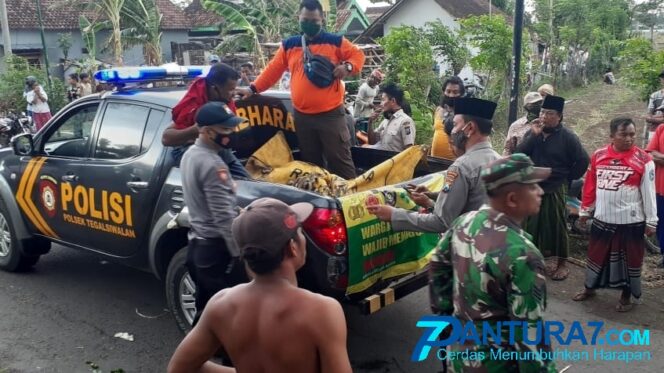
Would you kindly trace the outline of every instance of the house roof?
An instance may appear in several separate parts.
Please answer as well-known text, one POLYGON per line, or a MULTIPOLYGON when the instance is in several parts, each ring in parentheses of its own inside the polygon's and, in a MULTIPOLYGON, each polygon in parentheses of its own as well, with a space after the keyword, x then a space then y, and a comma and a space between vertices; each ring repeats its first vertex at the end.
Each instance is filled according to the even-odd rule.
POLYGON ((193 0, 191 4, 185 9, 185 13, 189 21, 192 28, 197 28, 217 25, 223 22, 223 19, 224 18, 213 12, 207 11, 202 6, 201 0, 193 0))
MULTIPOLYGON (((489 13, 489 4, 488 0, 435 0, 435 3, 441 8, 448 12, 453 16, 457 18, 463 18, 475 15, 483 15, 489 13)), ((388 9, 377 18, 373 22, 356 40, 357 41, 369 37, 391 17, 397 11, 408 3, 408 0, 398 0, 395 4, 388 9)), ((494 13, 505 14, 495 6, 492 8, 494 13)))
MULTIPOLYGON (((62 0, 41 0, 42 8, 42 18, 45 30, 79 30, 79 17, 82 13, 78 11, 72 11, 70 6, 62 6, 62 0)), ((38 29, 39 23, 35 0, 12 0, 6 2, 8 17, 8 22, 10 30, 29 30, 38 29)), ((156 0, 159 9, 163 16, 162 21, 162 29, 167 30, 187 30, 191 28, 190 22, 186 14, 169 0, 156 0)), ((92 18, 97 16, 94 12, 82 12, 92 18)))
POLYGON ((372 23, 391 8, 391 6, 387 5, 389 6, 383 6, 367 7, 365 10, 365 14, 371 23, 372 23))
MULTIPOLYGON (((65 7, 55 7, 59 0, 42 0, 42 18, 45 29, 54 30, 71 30, 79 28, 78 20, 80 13, 72 11, 65 7)), ((14 0, 6 2, 8 23, 10 30, 23 29, 39 29, 39 23, 35 1, 31 0, 14 0)))
POLYGON ((337 3, 335 30, 337 32, 341 31, 345 32, 348 26, 353 20, 357 20, 363 24, 365 28, 371 23, 362 10, 358 3, 354 0, 342 0, 337 3))
POLYGON ((340 30, 343 28, 347 21, 350 17, 352 13, 353 12, 349 9, 337 9, 336 20, 335 30, 340 30))
POLYGON ((156 0, 157 7, 162 15, 162 19, 161 28, 164 30, 188 30, 192 28, 191 22, 184 11, 169 0, 156 0))

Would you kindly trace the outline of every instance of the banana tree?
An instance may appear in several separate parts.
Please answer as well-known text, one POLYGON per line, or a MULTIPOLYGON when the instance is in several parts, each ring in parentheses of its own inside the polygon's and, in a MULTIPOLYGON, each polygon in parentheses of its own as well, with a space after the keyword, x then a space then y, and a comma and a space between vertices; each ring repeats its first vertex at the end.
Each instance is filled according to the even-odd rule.
POLYGON ((125 46, 143 45, 144 60, 149 65, 158 65, 162 64, 161 33, 161 22, 163 17, 159 10, 155 0, 133 0, 125 3, 125 5, 122 9, 121 14, 123 18, 124 29, 122 31, 122 39, 125 46))
POLYGON ((256 52, 260 65, 265 66, 266 60, 260 43, 279 41, 288 34, 296 32, 296 15, 298 10, 299 0, 245 0, 241 3, 223 0, 204 0, 203 4, 206 9, 214 12, 224 18, 223 30, 222 35, 225 40, 221 47, 246 43, 256 52))
MULTIPOLYGON (((113 53, 115 65, 123 65, 122 57, 123 53, 122 43, 121 20, 121 12, 126 0, 63 0, 54 7, 63 8, 72 8, 76 10, 86 10, 92 13, 103 17, 104 21, 98 23, 105 26, 112 30, 108 42, 113 53)), ((92 23, 96 24, 98 20, 93 20, 92 23)))

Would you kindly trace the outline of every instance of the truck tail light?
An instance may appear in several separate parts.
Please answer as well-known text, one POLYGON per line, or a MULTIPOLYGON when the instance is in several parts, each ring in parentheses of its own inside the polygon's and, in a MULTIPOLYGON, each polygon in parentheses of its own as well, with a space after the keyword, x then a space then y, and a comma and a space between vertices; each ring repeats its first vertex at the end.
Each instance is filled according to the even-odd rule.
POLYGON ((341 211, 335 209, 315 208, 309 218, 304 222, 303 226, 306 231, 315 244, 328 253, 332 255, 340 256, 346 254, 347 250, 347 234, 344 219, 341 211))

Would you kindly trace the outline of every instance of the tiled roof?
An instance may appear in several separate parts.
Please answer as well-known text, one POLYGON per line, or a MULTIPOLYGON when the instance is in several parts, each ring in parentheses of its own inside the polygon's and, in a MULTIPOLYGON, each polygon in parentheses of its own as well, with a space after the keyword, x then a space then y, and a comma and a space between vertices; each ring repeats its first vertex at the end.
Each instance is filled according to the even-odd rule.
POLYGON ((337 9, 336 20, 335 30, 339 32, 353 12, 350 11, 352 10, 347 9, 337 9))
POLYGON ((167 30, 189 30, 191 27, 191 23, 184 11, 169 0, 156 0, 157 6, 162 16, 162 29, 167 30))
POLYGON ((186 15, 192 28, 211 26, 217 25, 223 22, 223 18, 215 13, 207 11, 202 7, 201 0, 194 0, 185 10, 186 15))
MULTIPOLYGON (((42 17, 45 30, 79 30, 79 21, 80 11, 72 11, 71 7, 62 6, 62 0, 41 0, 42 8, 42 17)), ((13 30, 26 29, 38 29, 39 24, 35 2, 34 0, 6 0, 9 28, 13 30)), ((165 30, 186 30, 191 28, 188 18, 184 11, 179 8, 168 0, 156 0, 160 11, 163 15, 162 22, 162 28, 165 30)), ((88 18, 95 18, 96 14, 90 13, 88 18)))
MULTIPOLYGON (((68 8, 54 6, 61 1, 55 0, 42 0, 42 17, 45 29, 54 30, 72 30, 80 28, 78 20, 80 12, 75 12, 68 8)), ((39 24, 35 2, 34 0, 11 0, 6 2, 9 29, 39 29, 39 24)))

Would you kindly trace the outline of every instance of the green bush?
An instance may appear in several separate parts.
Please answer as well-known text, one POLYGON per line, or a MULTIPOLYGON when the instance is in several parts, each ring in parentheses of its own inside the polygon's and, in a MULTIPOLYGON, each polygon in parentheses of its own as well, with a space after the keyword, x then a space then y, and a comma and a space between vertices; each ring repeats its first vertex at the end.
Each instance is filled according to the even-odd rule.
POLYGON ((651 42, 642 38, 634 38, 626 41, 623 49, 620 55, 621 68, 620 72, 626 82, 631 86, 637 89, 642 100, 648 100, 650 94, 660 88, 658 76, 661 72, 664 65, 664 51, 654 51, 651 42))
POLYGON ((59 110, 66 104, 65 85, 60 79, 52 78, 52 89, 49 89, 47 82, 46 75, 44 71, 29 65, 26 59, 18 56, 5 57, 6 72, 0 75, 0 96, 2 99, 0 102, 0 113, 14 112, 15 113, 25 112, 27 103, 23 97, 26 76, 35 76, 47 93, 49 100, 48 104, 53 114, 59 110))
MULTIPOLYGON (((389 34, 379 40, 385 51, 386 57, 384 65, 387 75, 385 83, 393 82, 398 84, 405 92, 412 111, 412 117, 417 127, 416 144, 430 144, 433 132, 433 105, 429 104, 428 98, 432 88, 432 83, 438 80, 434 72, 435 61, 433 55, 433 50, 428 40, 424 30, 410 26, 401 26, 391 30, 389 34)), ((434 94, 440 95, 440 91, 434 94)))

